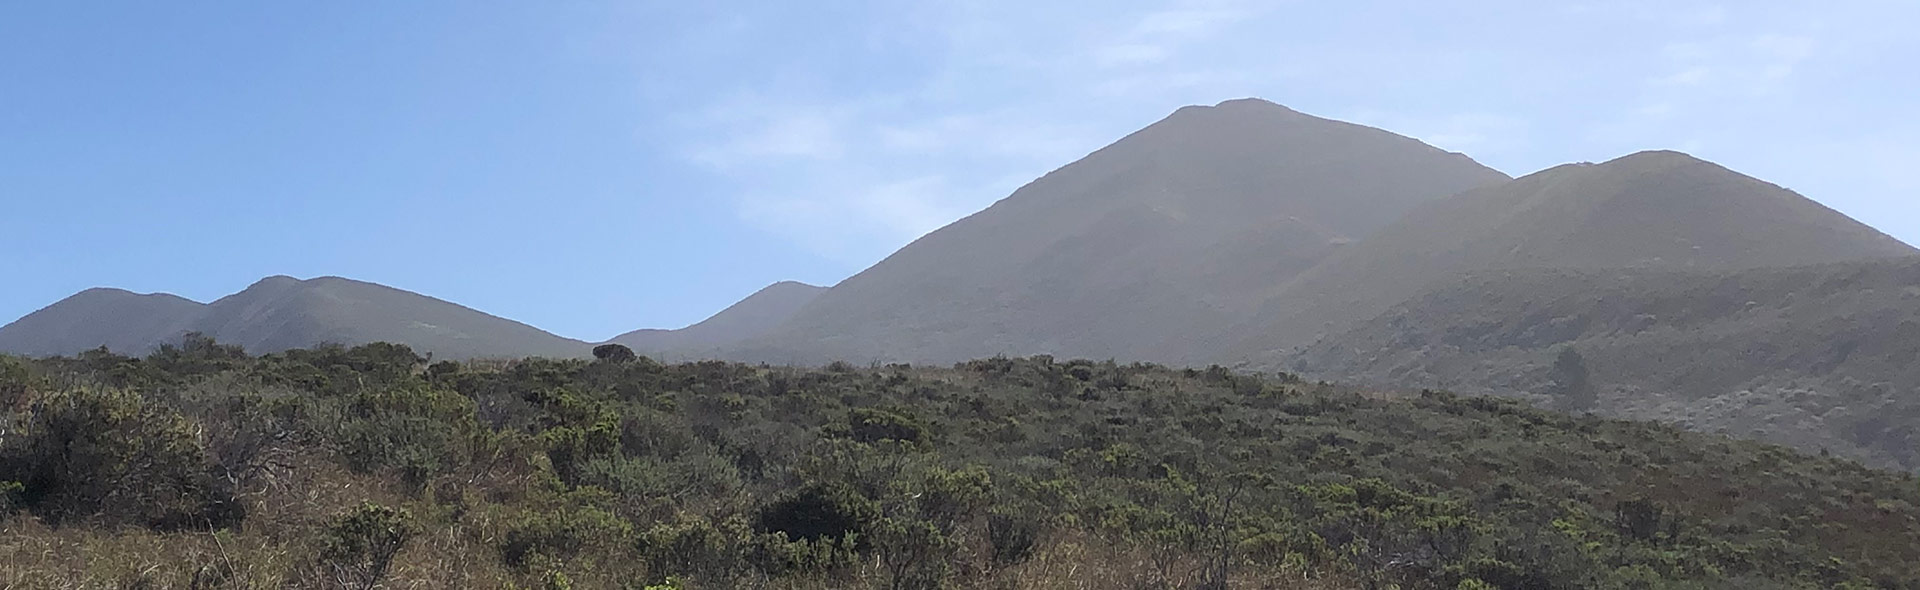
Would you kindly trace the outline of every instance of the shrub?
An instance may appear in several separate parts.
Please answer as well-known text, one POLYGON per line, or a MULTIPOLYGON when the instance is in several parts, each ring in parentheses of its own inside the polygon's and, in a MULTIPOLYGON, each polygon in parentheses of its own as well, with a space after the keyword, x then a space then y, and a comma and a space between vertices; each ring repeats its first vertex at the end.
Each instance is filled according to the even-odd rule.
POLYGON ((557 476, 569 484, 581 483, 594 459, 618 456, 620 431, 617 424, 611 421, 603 421, 587 427, 577 427, 567 426, 548 429, 540 434, 540 439, 547 450, 547 454, 557 476))
POLYGON ((853 440, 865 443, 871 443, 887 440, 895 440, 918 444, 929 442, 931 438, 925 425, 910 417, 897 413, 868 408, 858 408, 851 411, 848 418, 848 423, 853 440))
POLYGON ((410 515, 407 510, 366 503, 336 516, 324 529, 318 564, 325 578, 340 587, 356 590, 372 590, 385 578, 395 556, 414 534, 410 515))
POLYGON ((328 426, 330 442, 339 450, 349 467, 359 472, 394 471, 410 486, 421 486, 434 476, 462 463, 471 457, 478 428, 471 400, 454 393, 437 390, 416 381, 409 384, 351 395, 338 409, 339 416, 328 426))
POLYGON ((593 506, 574 506, 526 514, 509 528, 500 547, 503 563, 524 570, 570 562, 598 554, 605 554, 629 544, 633 536, 632 525, 614 514, 593 506))
POLYGON ((988 517, 988 539, 992 549, 992 558, 995 563, 1006 565, 1016 564, 1027 560, 1032 554, 1043 528, 1043 520, 1024 512, 1013 513, 997 512, 988 517))
POLYGON ((34 403, 19 436, 9 437, 0 448, 0 471, 19 482, 18 502, 54 525, 78 518, 98 518, 108 523, 137 524, 163 530, 230 526, 245 515, 231 488, 211 475, 205 451, 193 425, 174 411, 149 404, 131 392, 103 389, 75 389, 42 397, 34 403))
POLYGON ((869 520, 874 509, 870 501, 842 486, 815 484, 801 489, 764 508, 760 513, 759 524, 761 531, 772 533, 784 533, 789 539, 812 541, 824 539, 843 541, 861 529, 862 525, 869 520))

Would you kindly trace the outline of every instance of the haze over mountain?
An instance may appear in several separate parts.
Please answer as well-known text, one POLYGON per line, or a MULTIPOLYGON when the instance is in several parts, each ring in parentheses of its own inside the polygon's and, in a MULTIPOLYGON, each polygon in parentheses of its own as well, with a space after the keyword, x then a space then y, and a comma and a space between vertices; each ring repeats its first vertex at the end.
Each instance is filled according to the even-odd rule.
POLYGON ((949 362, 998 354, 1031 354, 1180 361, 1200 360, 1223 332, 1289 278, 1316 265, 1346 244, 1369 237, 1417 205, 1464 190, 1507 181, 1507 177, 1468 158, 1378 129, 1309 116, 1266 101, 1244 98, 1209 107, 1189 107, 1027 185, 989 208, 923 237, 885 260, 824 293, 776 331, 730 351, 730 356, 775 362, 820 362, 833 359, 949 362))
POLYGON ((790 319, 794 314, 828 288, 791 281, 783 281, 766 287, 703 321, 680 329, 641 329, 614 337, 610 342, 625 345, 640 354, 662 359, 712 358, 720 348, 762 335, 790 319))
POLYGON ((278 275, 260 281, 242 291, 205 305, 167 294, 139 295, 116 289, 92 289, 66 299, 0 328, 0 352, 35 356, 71 354, 102 346, 121 353, 142 354, 191 332, 199 332, 257 354, 330 343, 351 345, 372 342, 394 342, 443 358, 514 357, 533 355, 561 357, 581 357, 588 345, 441 300, 376 284, 334 277, 303 280, 278 275))
POLYGON ((1475 271, 1526 268, 1588 269, 1623 268, 1718 270, 1789 266, 1914 255, 1916 251, 1899 241, 1798 194, 1676 151, 1637 152, 1602 164, 1568 164, 1426 204, 1375 237, 1344 250, 1288 284, 1245 329, 1247 340, 1235 353, 1253 359, 1276 359, 1280 353, 1376 316, 1440 280, 1475 271))

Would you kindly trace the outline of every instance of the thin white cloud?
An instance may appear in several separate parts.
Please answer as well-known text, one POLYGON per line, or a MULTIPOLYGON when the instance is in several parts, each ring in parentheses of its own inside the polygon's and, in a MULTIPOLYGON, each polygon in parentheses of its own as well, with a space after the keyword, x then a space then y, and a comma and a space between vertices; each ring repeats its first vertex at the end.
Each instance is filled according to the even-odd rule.
POLYGON ((838 184, 805 186, 806 192, 754 196, 740 201, 740 214, 744 220, 787 238, 819 254, 848 263, 870 262, 869 241, 876 239, 904 243, 934 230, 972 211, 955 205, 967 200, 958 196, 973 187, 956 187, 944 177, 935 175, 870 185, 859 178, 838 184))
POLYGON ((815 56, 772 75, 740 77, 723 95, 754 97, 702 108, 687 128, 688 157, 711 167, 737 200, 741 218, 849 265, 874 261, 923 232, 983 207, 1021 185, 1183 105, 1254 95, 1409 135, 1519 174, 1562 161, 1596 159, 1642 149, 1726 150, 1763 140, 1738 123, 1794 111, 1835 67, 1879 58, 1913 41, 1883 29, 1856 26, 1898 4, 1822 9, 1768 0, 1753 5, 1683 0, 1629 0, 1578 7, 1540 6, 1497 18, 1473 5, 1448 29, 1404 33, 1429 14, 1398 5, 1360 34, 1348 20, 1374 16, 1385 6, 1338 7, 1256 0, 1118 0, 1098 6, 1020 3, 1009 0, 934 0, 877 12, 859 29, 888 31, 871 51, 886 54, 883 68, 841 67, 834 55, 815 56), (1617 33, 1554 44, 1598 29, 1617 33))
POLYGON ((1141 43, 1128 43, 1101 47, 1092 52, 1093 61, 1101 67, 1108 68, 1152 64, 1164 62, 1169 58, 1171 51, 1164 45, 1141 43))
POLYGON ((1803 63, 1816 56, 1818 40, 1808 35, 1763 34, 1755 36, 1724 36, 1719 38, 1669 44, 1662 52, 1669 61, 1669 73, 1653 77, 1648 81, 1651 86, 1688 87, 1686 91, 1703 95, 1721 95, 1727 93, 1750 96, 1763 95, 1780 92, 1790 83, 1790 79, 1803 63))
POLYGON ((1235 10, 1215 9, 1179 9, 1153 12, 1142 17, 1134 28, 1132 33, 1143 36, 1166 35, 1190 37, 1208 34, 1242 16, 1243 12, 1235 10))

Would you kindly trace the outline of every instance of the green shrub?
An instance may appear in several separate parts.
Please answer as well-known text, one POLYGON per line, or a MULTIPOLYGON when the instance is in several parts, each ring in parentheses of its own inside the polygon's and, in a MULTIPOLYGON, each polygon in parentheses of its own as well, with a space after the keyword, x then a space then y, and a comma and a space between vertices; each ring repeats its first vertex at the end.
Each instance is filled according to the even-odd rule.
POLYGON ((888 440, 894 440, 917 444, 929 442, 931 438, 926 426, 914 418, 898 413, 868 408, 856 408, 849 413, 848 424, 852 438, 858 442, 872 443, 888 440))
POLYGON ((566 426, 548 429, 540 434, 540 440, 547 450, 547 454, 557 476, 567 483, 578 484, 582 482, 590 465, 597 459, 618 457, 620 429, 613 421, 602 421, 586 427, 566 426))
POLYGON ((596 561, 592 557, 611 553, 629 545, 633 538, 632 525, 610 512, 593 506, 572 506, 525 514, 509 527, 500 546, 502 561, 509 566, 525 570, 542 568, 577 561, 590 564, 596 561))
POLYGON ((71 520, 97 518, 107 523, 142 525, 165 530, 230 526, 244 517, 244 507, 234 499, 231 487, 213 477, 196 427, 176 412, 147 403, 135 393, 110 389, 76 389, 43 396, 33 404, 19 434, 6 438, 0 446, 0 471, 19 483, 18 503, 55 525, 71 520))
POLYGON ((372 590, 385 578, 396 554, 402 549, 414 534, 414 525, 407 510, 366 503, 334 517, 324 530, 317 564, 324 578, 342 587, 357 590, 372 590))
POLYGON ((394 471, 410 486, 419 487, 433 477, 469 460, 474 451, 478 428, 471 400, 454 393, 435 389, 415 380, 405 385, 353 394, 344 399, 335 411, 337 417, 320 426, 328 432, 327 437, 351 469, 362 472, 394 471))

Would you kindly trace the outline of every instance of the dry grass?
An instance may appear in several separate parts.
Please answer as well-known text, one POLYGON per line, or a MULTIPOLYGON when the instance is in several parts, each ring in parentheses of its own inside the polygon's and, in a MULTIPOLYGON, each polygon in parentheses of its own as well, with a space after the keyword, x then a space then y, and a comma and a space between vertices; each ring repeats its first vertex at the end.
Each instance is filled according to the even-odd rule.
MULTIPOLYGON (((328 581, 309 574, 308 548, 255 528, 239 532, 157 533, 140 529, 107 531, 91 528, 54 529, 21 515, 5 522, 0 538, 0 587, 8 590, 128 588, 237 589, 329 588, 328 581)), ((1067 535, 1046 544, 1029 561, 1003 569, 964 571, 956 581, 958 587, 997 590, 1038 590, 1181 589, 1198 587, 1201 569, 1192 556, 1170 559, 1150 548, 1117 544, 1089 535, 1067 535)), ((535 586, 540 576, 516 574, 502 569, 481 531, 483 524, 444 526, 423 532, 398 558, 382 589, 502 588, 535 586)), ((736 581, 726 587, 777 590, 823 590, 853 588, 887 589, 887 576, 877 563, 867 563, 852 571, 826 577, 736 581)), ((1349 590, 1360 587, 1336 578, 1292 569, 1236 570, 1230 588, 1238 590, 1349 590)), ((633 588, 637 577, 597 575, 587 572, 569 572, 574 589, 633 588)), ((687 587, 705 589, 721 587, 692 583, 687 587)))

